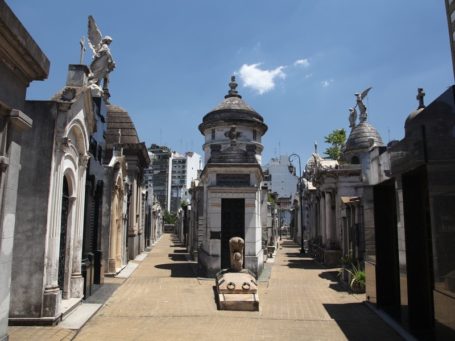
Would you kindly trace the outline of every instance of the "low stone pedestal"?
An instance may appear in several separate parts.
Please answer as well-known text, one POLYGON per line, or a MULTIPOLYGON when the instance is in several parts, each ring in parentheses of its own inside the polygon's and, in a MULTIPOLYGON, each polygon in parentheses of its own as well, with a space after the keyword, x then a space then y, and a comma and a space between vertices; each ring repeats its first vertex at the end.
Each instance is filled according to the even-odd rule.
POLYGON ((257 282, 253 275, 246 270, 242 270, 241 272, 231 272, 224 270, 216 276, 216 283, 218 298, 218 306, 219 310, 253 311, 259 311, 259 299, 257 291, 257 282))

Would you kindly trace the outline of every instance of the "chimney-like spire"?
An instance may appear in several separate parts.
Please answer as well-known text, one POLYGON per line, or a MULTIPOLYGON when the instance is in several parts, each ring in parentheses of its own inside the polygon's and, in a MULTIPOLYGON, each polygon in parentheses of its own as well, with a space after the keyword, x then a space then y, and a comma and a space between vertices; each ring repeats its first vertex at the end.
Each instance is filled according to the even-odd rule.
POLYGON ((235 77, 236 76, 231 76, 231 81, 229 84, 230 89, 225 97, 225 98, 236 97, 241 98, 241 97, 236 89, 238 85, 236 82, 235 77))

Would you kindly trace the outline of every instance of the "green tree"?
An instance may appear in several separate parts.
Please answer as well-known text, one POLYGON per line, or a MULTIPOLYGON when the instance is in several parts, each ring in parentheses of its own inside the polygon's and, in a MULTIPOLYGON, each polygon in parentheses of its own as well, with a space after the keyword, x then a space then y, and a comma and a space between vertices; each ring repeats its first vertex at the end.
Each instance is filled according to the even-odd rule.
POLYGON ((330 144, 331 145, 325 149, 324 154, 326 155, 330 158, 336 160, 340 160, 341 156, 342 149, 345 143, 346 139, 346 133, 345 129, 341 128, 343 129, 337 129, 333 130, 330 134, 324 137, 326 143, 330 144))
POLYGON ((168 212, 170 211, 165 210, 164 212, 163 219, 165 224, 175 224, 177 220, 177 215, 174 213, 168 212))

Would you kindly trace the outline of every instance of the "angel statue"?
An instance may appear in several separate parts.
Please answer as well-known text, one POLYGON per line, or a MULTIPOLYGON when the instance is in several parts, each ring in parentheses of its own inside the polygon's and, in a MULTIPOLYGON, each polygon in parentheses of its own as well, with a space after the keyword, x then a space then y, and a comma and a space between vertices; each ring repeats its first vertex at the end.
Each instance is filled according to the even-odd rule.
POLYGON ((93 60, 90 66, 91 73, 89 77, 91 84, 96 84, 99 88, 102 80, 103 80, 103 88, 104 92, 108 92, 109 74, 115 67, 115 63, 113 60, 109 47, 112 41, 111 36, 105 36, 104 39, 93 17, 89 15, 88 20, 88 34, 89 46, 93 52, 93 60))
POLYGON ((356 124, 357 116, 357 112, 355 108, 355 107, 353 108, 349 108, 350 113, 349 118, 350 128, 354 128, 356 124))
POLYGON ((357 93, 355 94, 356 98, 356 103, 357 101, 356 107, 358 107, 360 112, 359 119, 360 117, 360 122, 362 122, 366 121, 367 117, 367 109, 363 102, 363 100, 367 95, 369 91, 370 91, 372 87, 370 87, 360 93, 357 93))

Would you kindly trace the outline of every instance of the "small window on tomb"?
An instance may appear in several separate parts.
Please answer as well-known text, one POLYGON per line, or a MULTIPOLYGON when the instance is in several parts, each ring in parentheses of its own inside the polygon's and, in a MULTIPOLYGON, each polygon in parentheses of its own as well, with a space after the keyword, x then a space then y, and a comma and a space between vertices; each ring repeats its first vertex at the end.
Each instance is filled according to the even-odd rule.
POLYGON ((91 138, 89 147, 89 151, 92 155, 96 157, 97 153, 97 143, 95 139, 91 138))
POLYGON ((214 140, 215 140, 215 129, 212 129, 211 134, 211 139, 214 140))
POLYGON ((253 133, 253 140, 256 141, 257 139, 257 132, 254 128, 253 133))
POLYGON ((97 158, 96 159, 100 161, 102 160, 103 151, 101 146, 98 146, 97 154, 97 158))
POLYGON ((360 164, 360 161, 358 157, 357 156, 353 156, 351 160, 351 164, 360 164))

